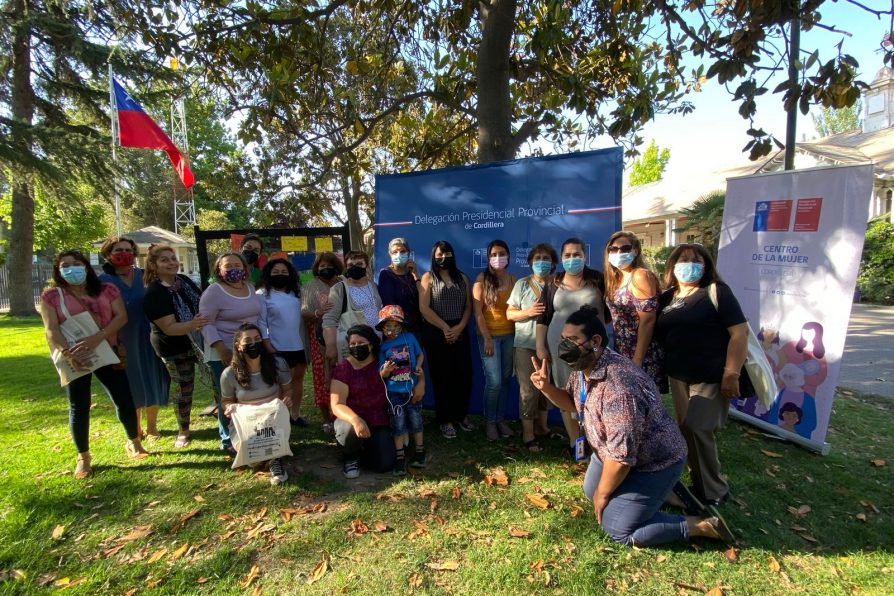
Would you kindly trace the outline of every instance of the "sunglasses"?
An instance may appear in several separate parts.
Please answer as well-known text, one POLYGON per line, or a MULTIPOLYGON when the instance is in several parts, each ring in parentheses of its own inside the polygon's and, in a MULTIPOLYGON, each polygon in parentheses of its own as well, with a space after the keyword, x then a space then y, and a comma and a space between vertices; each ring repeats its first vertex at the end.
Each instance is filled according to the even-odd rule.
POLYGON ((633 250, 634 246, 629 244, 618 247, 619 246, 609 246, 606 251, 610 254, 621 253, 625 254, 629 253, 633 250))

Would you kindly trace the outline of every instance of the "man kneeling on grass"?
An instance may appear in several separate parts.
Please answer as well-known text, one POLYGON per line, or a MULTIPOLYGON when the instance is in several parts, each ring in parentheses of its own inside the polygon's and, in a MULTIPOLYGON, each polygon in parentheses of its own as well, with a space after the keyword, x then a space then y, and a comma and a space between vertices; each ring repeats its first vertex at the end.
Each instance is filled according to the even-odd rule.
POLYGON ((686 444, 677 425, 664 408, 660 394, 652 379, 630 360, 605 347, 607 339, 606 331, 595 309, 583 307, 569 317, 563 329, 558 355, 573 368, 567 384, 563 390, 549 383, 548 362, 535 363, 531 381, 550 401, 563 410, 577 411, 582 433, 577 445, 577 460, 583 461, 588 448, 592 450, 583 486, 585 495, 592 500, 597 521, 612 539, 622 544, 642 547, 680 541, 696 536, 734 542, 732 533, 720 516, 688 517, 663 513, 659 510, 677 482, 686 461, 686 444))

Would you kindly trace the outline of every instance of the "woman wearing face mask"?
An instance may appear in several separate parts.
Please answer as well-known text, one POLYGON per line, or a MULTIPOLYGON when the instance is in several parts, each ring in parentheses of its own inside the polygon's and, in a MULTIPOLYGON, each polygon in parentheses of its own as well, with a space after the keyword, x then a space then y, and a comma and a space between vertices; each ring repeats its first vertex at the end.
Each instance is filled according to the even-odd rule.
POLYGON ((345 266, 344 279, 331 288, 328 301, 334 306, 323 315, 323 330, 326 346, 326 357, 333 363, 343 360, 347 356, 348 350, 345 333, 348 325, 342 315, 352 310, 354 320, 362 316, 366 324, 373 327, 378 323, 378 313, 382 305, 381 299, 376 284, 369 279, 369 258, 366 253, 354 250, 345 255, 345 266))
MULTIPOLYGON (((285 360, 265 349, 260 328, 255 325, 246 323, 239 326, 233 336, 233 354, 230 365, 222 372, 221 379, 222 406, 228 418, 241 405, 261 405, 276 399, 282 400, 286 407, 290 407, 292 399, 292 374, 285 360)), ((282 460, 278 458, 269 460, 270 481, 271 485, 280 485, 287 481, 288 475, 282 460)))
MULTIPOLYGON (((41 294, 40 311, 45 328, 45 334, 51 352, 58 350, 74 370, 81 370, 104 339, 111 345, 117 345, 119 330, 127 323, 127 313, 119 291, 114 285, 100 282, 85 256, 80 251, 70 250, 58 254, 53 265, 53 286, 41 294), (66 321, 65 310, 72 316, 89 311, 100 331, 71 346, 59 326, 66 321)), ((91 406, 91 379, 96 376, 113 401, 118 418, 124 427, 128 440, 124 448, 129 457, 141 459, 148 455, 140 441, 138 424, 133 400, 125 371, 115 365, 107 365, 72 381, 64 387, 69 401, 69 421, 71 434, 78 453, 75 477, 82 480, 92 473, 89 445, 89 422, 91 406)))
POLYGON ((385 386, 379 372, 378 361, 380 339, 374 330, 366 325, 358 325, 350 328, 346 333, 348 356, 333 368, 331 386, 331 409, 336 418, 334 425, 336 439, 343 452, 343 475, 350 480, 360 475, 360 464, 379 474, 394 469, 396 455, 389 424, 388 405, 385 386))
POLYGON ((532 367, 532 357, 536 356, 536 324, 538 317, 546 310, 541 298, 545 286, 550 282, 559 256, 550 244, 537 244, 528 253, 528 263, 532 271, 531 275, 521 278, 516 282, 508 301, 507 318, 514 322, 515 328, 513 355, 514 370, 519 386, 519 409, 522 426, 522 439, 525 446, 531 452, 543 451, 537 437, 548 436, 550 431, 547 423, 548 403, 545 397, 531 383, 530 376, 534 371, 532 367))
MULTIPOLYGON (((551 283, 546 285, 542 298, 545 307, 537 322, 536 333, 537 358, 541 360, 549 360, 553 377, 553 383, 558 387, 564 387, 570 374, 570 370, 567 364, 558 358, 558 347, 561 340, 562 329, 569 315, 584 306, 593 306, 604 325, 604 305, 605 287, 603 275, 598 271, 586 267, 586 247, 582 239, 570 238, 563 243, 560 252, 561 261, 564 271, 557 274, 551 283)), ((574 417, 565 410, 562 414, 569 441, 569 449, 573 449, 579 434, 579 426, 574 417)))
POLYGON ((106 262, 103 266, 104 273, 99 276, 101 282, 113 284, 119 290, 128 315, 127 323, 118 333, 120 342, 119 355, 126 364, 126 371, 137 413, 141 436, 153 441, 159 438, 157 419, 160 406, 167 406, 170 377, 163 363, 157 356, 150 341, 150 325, 143 309, 145 290, 142 270, 134 265, 138 247, 133 240, 123 237, 113 237, 106 240, 99 251, 106 262), (145 414, 146 423, 145 434, 142 429, 142 419, 145 414))
POLYGON ((275 352, 287 363, 291 371, 293 392, 290 416, 292 424, 305 428, 308 424, 300 415, 300 407, 303 397, 303 385, 307 362, 305 348, 305 334, 301 314, 301 292, 299 276, 293 265, 285 259, 274 259, 267 262, 262 271, 257 292, 266 305, 258 324, 268 338, 264 343, 269 352, 275 352))
POLYGON ((144 280, 146 290, 143 306, 145 315, 151 322, 150 341, 157 355, 164 363, 175 386, 172 400, 179 429, 178 435, 174 443, 175 448, 185 448, 190 442, 190 429, 195 373, 197 358, 194 342, 200 345, 198 332, 208 321, 198 313, 201 291, 189 277, 179 273, 179 266, 174 249, 165 245, 157 245, 149 249, 144 280))
POLYGON ((424 274, 421 279, 419 308, 423 318, 422 337, 433 386, 437 420, 443 437, 451 439, 456 437, 456 426, 467 432, 475 430, 467 416, 472 384, 471 353, 469 340, 465 332, 472 310, 471 285, 466 275, 457 268, 452 245, 445 241, 438 241, 432 246, 431 261, 431 271, 424 274))
POLYGON ((658 281, 654 274, 645 267, 642 257, 640 240, 632 232, 620 231, 613 234, 607 242, 604 257, 606 303, 610 311, 614 330, 615 350, 641 367, 655 382, 662 394, 667 392, 667 378, 663 368, 663 352, 653 335, 657 312, 659 293, 658 281))
POLYGON ((693 493, 705 504, 718 505, 726 501, 729 495, 729 485, 721 475, 715 432, 725 424, 729 408, 729 400, 740 397, 739 376, 747 353, 747 323, 739 304, 729 287, 721 281, 709 253, 699 244, 681 244, 674 249, 667 262, 665 284, 667 288, 660 297, 656 333, 665 353, 665 363, 677 418, 688 447, 688 462, 693 483, 693 493), (711 298, 712 284, 716 293, 716 308, 711 298))
POLYGON ((247 266, 241 254, 237 253, 227 253, 220 256, 216 261, 213 268, 213 274, 216 281, 205 290, 201 297, 199 305, 200 312, 209 322, 201 329, 206 345, 211 347, 205 350, 205 357, 211 369, 215 385, 215 398, 218 403, 218 429, 221 440, 221 448, 231 455, 235 454, 229 434, 229 420, 220 404, 220 378, 225 367, 230 364, 232 357, 233 334, 244 323, 257 324, 265 307, 264 301, 256 294, 253 286, 246 281, 247 266))
POLYGON ((301 313, 307 329, 307 337, 310 348, 310 359, 313 379, 314 403, 321 412, 323 431, 327 434, 333 434, 332 415, 330 409, 330 363, 325 357, 325 345, 320 341, 322 316, 332 308, 332 303, 328 301, 331 287, 340 281, 343 270, 343 264, 336 254, 331 252, 322 252, 317 255, 311 270, 314 278, 304 288, 301 313))
POLYGON ((254 233, 248 233, 242 239, 240 245, 240 249, 242 256, 246 263, 247 267, 246 280, 255 285, 260 281, 261 269, 265 263, 262 261, 267 258, 262 256, 264 248, 264 244, 260 237, 254 233))
POLYGON ((508 299, 516 278, 508 273, 509 255, 508 245, 503 240, 494 240, 487 246, 488 266, 476 279, 473 289, 473 311, 475 315, 479 348, 485 380, 483 397, 487 439, 492 441, 513 436, 513 432, 504 419, 510 379, 512 374, 512 346, 514 338, 514 323, 507 318, 508 299))
POLYGON ((405 238, 394 238, 389 242, 388 249, 390 260, 390 265, 380 271, 377 285, 383 305, 395 305, 400 306, 404 313, 405 321, 405 329, 418 334, 420 321, 419 304, 419 283, 420 277, 414 261, 410 260, 410 246, 405 238))

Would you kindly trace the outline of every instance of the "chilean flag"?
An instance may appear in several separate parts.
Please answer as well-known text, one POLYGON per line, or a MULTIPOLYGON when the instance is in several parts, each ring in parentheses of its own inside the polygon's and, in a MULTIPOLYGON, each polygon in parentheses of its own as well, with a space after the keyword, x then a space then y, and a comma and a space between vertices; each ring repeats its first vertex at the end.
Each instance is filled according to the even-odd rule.
POLYGON ((119 145, 123 147, 129 147, 153 149, 160 149, 166 152, 175 170, 186 188, 192 187, 194 183, 194 177, 183 155, 171 140, 151 117, 144 112, 142 108, 124 89, 117 80, 112 79, 118 122, 119 145))

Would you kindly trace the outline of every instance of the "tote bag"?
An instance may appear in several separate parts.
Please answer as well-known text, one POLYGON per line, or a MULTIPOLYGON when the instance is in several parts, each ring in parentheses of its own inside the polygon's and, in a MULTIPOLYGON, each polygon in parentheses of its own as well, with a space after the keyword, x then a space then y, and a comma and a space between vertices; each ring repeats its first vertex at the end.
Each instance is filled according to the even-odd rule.
MULTIPOLYGON (((52 351, 51 356, 60 378, 61 386, 65 386, 74 380, 93 372, 99 368, 112 364, 117 364, 121 362, 105 339, 103 340, 93 352, 86 364, 86 368, 74 370, 63 356, 61 350, 56 349, 52 351)), ((60 330, 68 343, 69 347, 99 332, 99 328, 90 312, 86 310, 76 315, 71 315, 65 303, 65 299, 61 288, 57 288, 59 299, 60 309, 65 319, 60 325, 60 330)))
MULTIPOLYGON (((775 399, 778 391, 773 370, 760 343, 747 320, 747 353, 740 381, 743 398, 753 394, 765 408, 769 408, 775 399)), ((719 310, 718 303, 716 284, 712 283, 709 287, 708 293, 715 310, 719 310)))
POLYGON ((232 469, 265 461, 293 455, 289 445, 290 431, 289 411, 280 399, 275 399, 261 405, 239 404, 231 416, 231 439, 237 454, 232 465, 232 469))

